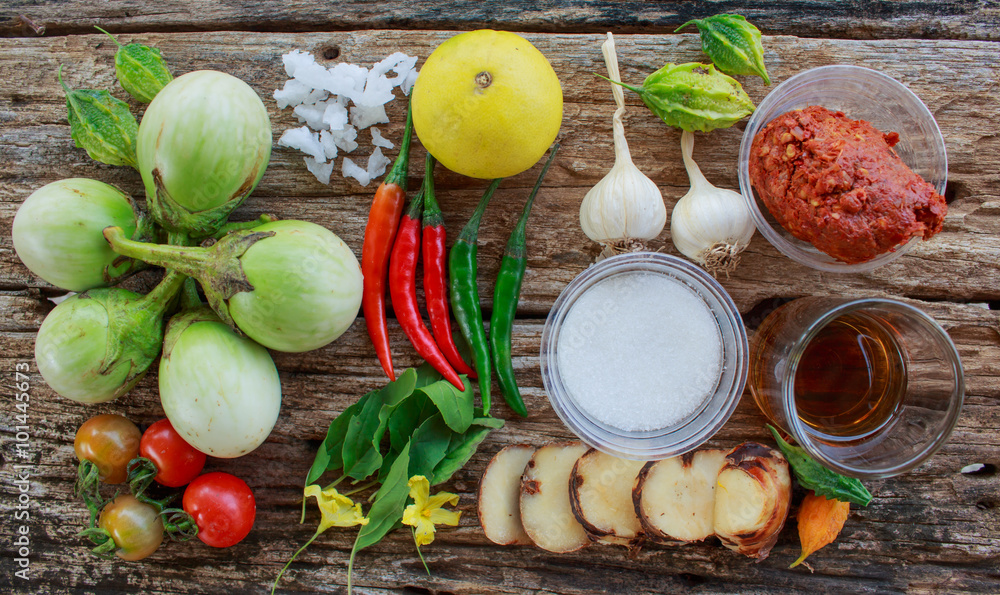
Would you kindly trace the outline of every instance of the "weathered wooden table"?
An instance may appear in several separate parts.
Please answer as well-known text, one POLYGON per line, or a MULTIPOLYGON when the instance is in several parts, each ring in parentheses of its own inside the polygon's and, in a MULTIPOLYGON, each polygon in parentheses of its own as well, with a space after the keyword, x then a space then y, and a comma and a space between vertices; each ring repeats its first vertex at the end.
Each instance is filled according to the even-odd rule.
MULTIPOLYGON (((1000 592, 1000 270, 1000 3, 994 2, 771 2, 616 2, 593 0, 491 3, 273 1, 205 2, 114 0, 109 2, 6 0, 0 12, 0 173, 0 427, 3 433, 0 512, 3 552, 0 590, 19 592, 259 593, 266 590, 289 555, 313 533, 318 514, 311 511, 304 526, 297 523, 303 476, 331 418, 365 392, 385 383, 361 319, 335 344, 305 355, 274 353, 284 389, 282 413, 269 441, 248 456, 207 464, 245 478, 257 495, 257 522, 250 536, 236 547, 216 551, 197 542, 166 545, 143 563, 104 562, 93 557, 77 534, 86 512, 71 496, 75 465, 72 443, 77 426, 95 413, 117 412, 145 425, 161 417, 154 373, 118 402, 89 407, 60 398, 45 386, 32 359, 35 333, 59 291, 34 277, 13 254, 11 220, 24 197, 45 183, 76 176, 98 178, 142 196, 137 172, 97 164, 73 146, 55 70, 63 63, 70 85, 120 90, 114 79, 110 43, 92 25, 162 48, 175 74, 208 67, 241 76, 266 100, 276 135, 295 122, 289 110, 278 110, 270 95, 285 79, 279 56, 296 47, 333 59, 370 64, 397 49, 424 58, 455 30, 488 26, 521 31, 551 60, 566 96, 561 148, 528 226, 529 266, 515 330, 514 359, 532 417, 510 421, 487 439, 469 465, 447 487, 461 495, 462 522, 424 550, 434 576, 425 575, 407 532, 398 532, 358 556, 354 582, 359 593, 920 592, 1000 592), (866 509, 854 508, 839 540, 811 558, 816 571, 785 569, 799 551, 794 521, 788 523, 769 559, 756 564, 713 543, 675 548, 649 547, 630 557, 624 548, 595 546, 564 556, 525 547, 499 548, 485 540, 475 515, 475 487, 487 460, 506 443, 544 441, 571 436, 550 409, 541 385, 537 355, 544 316, 563 287, 592 262, 597 250, 578 229, 578 203, 612 163, 610 88, 590 74, 604 70, 599 47, 605 30, 615 30, 623 79, 635 82, 664 63, 703 60, 696 35, 670 34, 685 19, 726 11, 742 12, 761 27, 771 79, 778 82, 811 66, 854 63, 882 70, 909 86, 932 110, 946 139, 950 167, 944 232, 872 274, 828 275, 794 264, 757 235, 737 272, 723 281, 751 330, 783 299, 816 293, 905 298, 934 316, 948 329, 963 358, 967 387, 966 405, 950 442, 936 455, 907 476, 869 483, 876 500, 866 509), (18 420, 12 393, 15 369, 22 363, 31 368, 29 418, 18 420), (29 581, 15 577, 15 534, 26 523, 30 540, 29 581), (15 520, 21 486, 26 486, 30 521, 15 520), (971 463, 989 464, 982 475, 962 475, 959 470, 971 463)), ((266 177, 235 219, 249 219, 265 212, 317 222, 333 229, 358 253, 373 190, 335 176, 330 188, 315 182, 298 153, 276 148, 266 177)), ((632 97, 625 125, 636 164, 660 185, 669 209, 687 189, 677 131, 667 128, 632 97)), ((300 557, 280 585, 284 592, 343 592, 353 530, 331 530, 300 557)), ((480 238, 480 291, 488 305, 502 247, 538 168, 504 182, 486 216, 480 238)), ((709 180, 736 189, 736 158, 743 125, 701 137, 695 155, 709 180)), ((452 237, 471 213, 484 184, 439 170, 438 193, 452 237)), ((712 443, 727 447, 745 439, 765 439, 762 417, 748 396, 712 443)), ((398 367, 419 363, 397 325, 392 326, 393 355, 398 367)), ((404 102, 393 102, 386 136, 399 140, 404 102)), ((757 102, 769 91, 756 78, 745 78, 744 87, 757 102)), ((423 150, 414 151, 411 186, 419 183, 423 150)), ((665 232, 653 247, 676 253, 665 232)))

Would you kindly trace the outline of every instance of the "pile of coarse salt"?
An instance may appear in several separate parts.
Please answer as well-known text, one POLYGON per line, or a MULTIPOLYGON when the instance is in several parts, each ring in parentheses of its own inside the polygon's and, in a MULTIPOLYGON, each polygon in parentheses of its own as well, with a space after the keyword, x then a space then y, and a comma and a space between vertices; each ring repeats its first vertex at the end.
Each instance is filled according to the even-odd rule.
MULTIPOLYGON (((277 145, 299 150, 307 155, 304 159, 307 168, 321 183, 328 184, 339 152, 351 153, 358 148, 358 132, 377 124, 389 122, 384 106, 394 99, 393 88, 399 86, 404 95, 408 95, 417 77, 416 58, 397 51, 376 64, 370 70, 360 65, 340 63, 330 69, 318 64, 311 53, 294 50, 282 56, 287 75, 291 77, 280 90, 274 91, 274 98, 279 108, 293 107, 295 116, 305 126, 285 130, 277 145), (388 72, 398 75, 389 79, 388 72)), ((356 179, 363 187, 372 180, 384 174, 391 161, 382 154, 381 148, 392 149, 394 144, 384 138, 378 128, 370 128, 373 150, 364 169, 347 157, 342 158, 342 175, 356 179)))

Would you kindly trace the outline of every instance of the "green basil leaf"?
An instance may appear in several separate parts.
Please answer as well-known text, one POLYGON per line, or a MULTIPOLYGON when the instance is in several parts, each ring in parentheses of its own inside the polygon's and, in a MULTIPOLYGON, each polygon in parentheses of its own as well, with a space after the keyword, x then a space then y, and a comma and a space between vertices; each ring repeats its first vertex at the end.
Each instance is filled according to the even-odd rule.
POLYGON ((415 370, 417 377, 416 384, 416 388, 421 388, 438 381, 442 380, 441 374, 434 369, 430 364, 424 363, 415 370))
POLYGON ((350 420, 361 411, 369 399, 371 399, 376 392, 370 392, 348 407, 331 422, 327 435, 322 446, 331 454, 331 465, 335 464, 337 465, 327 469, 334 470, 341 467, 343 463, 342 458, 343 442, 347 431, 350 420))
POLYGON ((432 481, 435 468, 446 455, 452 438, 454 434, 448 427, 441 414, 437 413, 425 421, 414 431, 410 444, 410 455, 409 476, 422 475, 432 481))
POLYGON ((305 484, 307 486, 313 483, 327 471, 331 458, 327 449, 321 446, 317 451, 317 453, 313 463, 306 477, 305 484))
POLYGON ((432 401, 441 413, 447 426, 457 433, 464 433, 469 427, 473 418, 474 396, 472 386, 466 377, 462 376, 464 391, 459 391, 450 383, 443 380, 419 389, 423 393, 432 401))
POLYGON ((483 426, 472 426, 466 433, 453 436, 445 456, 434 469, 431 484, 436 485, 446 482, 460 469, 465 465, 476 451, 479 445, 492 430, 492 428, 483 426))
POLYGON ((388 427, 392 449, 399 451, 407 444, 416 428, 425 420, 435 414, 437 410, 426 395, 418 391, 411 397, 396 407, 390 415, 388 422, 388 427))
POLYGON ((376 493, 374 502, 368 514, 369 523, 361 527, 358 538, 352 550, 351 558, 362 549, 378 542, 401 520, 409 493, 407 473, 410 461, 410 448, 408 444, 400 453, 393 464, 382 485, 376 493))
POLYGON ((363 479, 381 466, 381 456, 378 451, 378 446, 382 436, 376 433, 380 427, 384 427, 380 419, 380 414, 383 406, 382 399, 374 395, 367 399, 361 411, 350 419, 343 443, 342 455, 345 474, 355 479, 363 479), (370 467, 375 464, 374 468, 370 467))
POLYGON ((775 439, 779 448, 787 459, 801 486, 819 495, 844 502, 848 502, 862 506, 866 506, 872 501, 872 496, 858 479, 846 477, 827 468, 815 460, 801 447, 793 446, 784 440, 772 426, 766 425, 775 439))
POLYGON ((417 379, 417 372, 411 368, 399 375, 395 381, 391 382, 379 391, 381 395, 381 402, 393 408, 398 405, 411 395, 416 387, 417 379))
POLYGON ((486 427, 494 429, 502 428, 505 424, 504 420, 488 416, 484 417, 477 417, 473 419, 471 426, 475 426, 486 427))

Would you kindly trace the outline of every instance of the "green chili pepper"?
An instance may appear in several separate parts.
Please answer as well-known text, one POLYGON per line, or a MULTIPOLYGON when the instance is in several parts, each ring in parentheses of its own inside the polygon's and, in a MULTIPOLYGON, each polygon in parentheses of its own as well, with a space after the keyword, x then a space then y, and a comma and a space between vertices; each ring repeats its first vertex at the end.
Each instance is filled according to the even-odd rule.
POLYGON ((858 479, 846 477, 827 468, 816 461, 801 447, 793 446, 780 437, 776 429, 767 424, 767 429, 772 433, 780 449, 789 463, 801 486, 821 496, 866 507, 872 501, 872 496, 858 479))
POLYGON ((518 388, 511 358, 512 329, 520 294, 521 287, 526 268, 526 225, 535 197, 548 170, 560 146, 556 143, 552 148, 548 159, 525 205, 520 218, 510 236, 502 260, 495 287, 489 339, 490 346, 499 384, 508 405, 514 412, 523 417, 527 417, 527 410, 518 388))
POLYGON ((734 14, 719 14, 703 19, 695 19, 683 24, 674 31, 677 32, 691 24, 696 25, 700 33, 703 51, 719 69, 730 74, 741 75, 758 75, 769 85, 769 78, 764 64, 760 30, 746 20, 743 16, 734 14))
POLYGON ((117 78, 124 89, 134 98, 143 103, 149 103, 164 86, 174 80, 162 57, 159 49, 135 43, 123 46, 112 34, 98 27, 94 27, 110 37, 118 47, 115 57, 115 66, 117 78))
POLYGON ((474 363, 478 378, 484 414, 488 416, 490 409, 490 394, 491 376, 489 347, 484 327, 477 285, 477 244, 480 221, 490 199, 502 180, 496 179, 488 187, 471 219, 462 230, 449 254, 449 288, 452 310, 463 335, 472 350, 474 363))
POLYGON ((111 96, 107 90, 70 89, 62 80, 60 67, 58 73, 58 79, 65 92, 71 135, 77 147, 86 149, 90 157, 97 161, 112 165, 128 165, 137 169, 136 144, 138 125, 136 118, 130 111, 128 104, 111 96))
POLYGON ((669 64, 648 76, 641 87, 634 86, 605 79, 638 93, 646 105, 668 125, 692 132, 697 131, 707 132, 719 128, 727 128, 754 111, 754 105, 738 81, 718 71, 715 66, 697 63, 669 64))

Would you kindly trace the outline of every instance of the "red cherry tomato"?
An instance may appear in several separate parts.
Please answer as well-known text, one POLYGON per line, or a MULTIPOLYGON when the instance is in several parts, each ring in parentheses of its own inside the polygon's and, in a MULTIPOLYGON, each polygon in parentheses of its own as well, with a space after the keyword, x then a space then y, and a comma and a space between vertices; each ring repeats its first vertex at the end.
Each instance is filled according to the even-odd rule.
POLYGON ((130 460, 138 455, 141 433, 134 423, 119 415, 111 414, 102 414, 89 419, 81 425, 75 436, 74 449, 77 457, 80 461, 89 460, 97 466, 100 480, 108 484, 120 484, 127 480, 127 466, 130 460))
POLYGON ((246 537, 253 526, 256 508, 253 493, 244 481, 230 474, 219 472, 212 472, 200 476, 190 483, 185 491, 182 504, 184 511, 191 515, 198 527, 198 537, 207 545, 220 548, 229 547, 236 544, 246 537))
POLYGON ((188 484, 200 474, 206 462, 206 455, 189 445, 174 429, 168 419, 163 419, 154 423, 143 433, 140 444, 140 455, 152 461, 156 466, 158 473, 154 479, 162 485, 169 487, 180 487, 188 484))
POLYGON ((164 528, 159 514, 153 506, 139 501, 130 494, 124 494, 119 496, 105 506, 99 516, 99 527, 107 531, 111 536, 117 546, 116 555, 125 560, 132 561, 144 559, 155 552, 163 540, 164 528))

